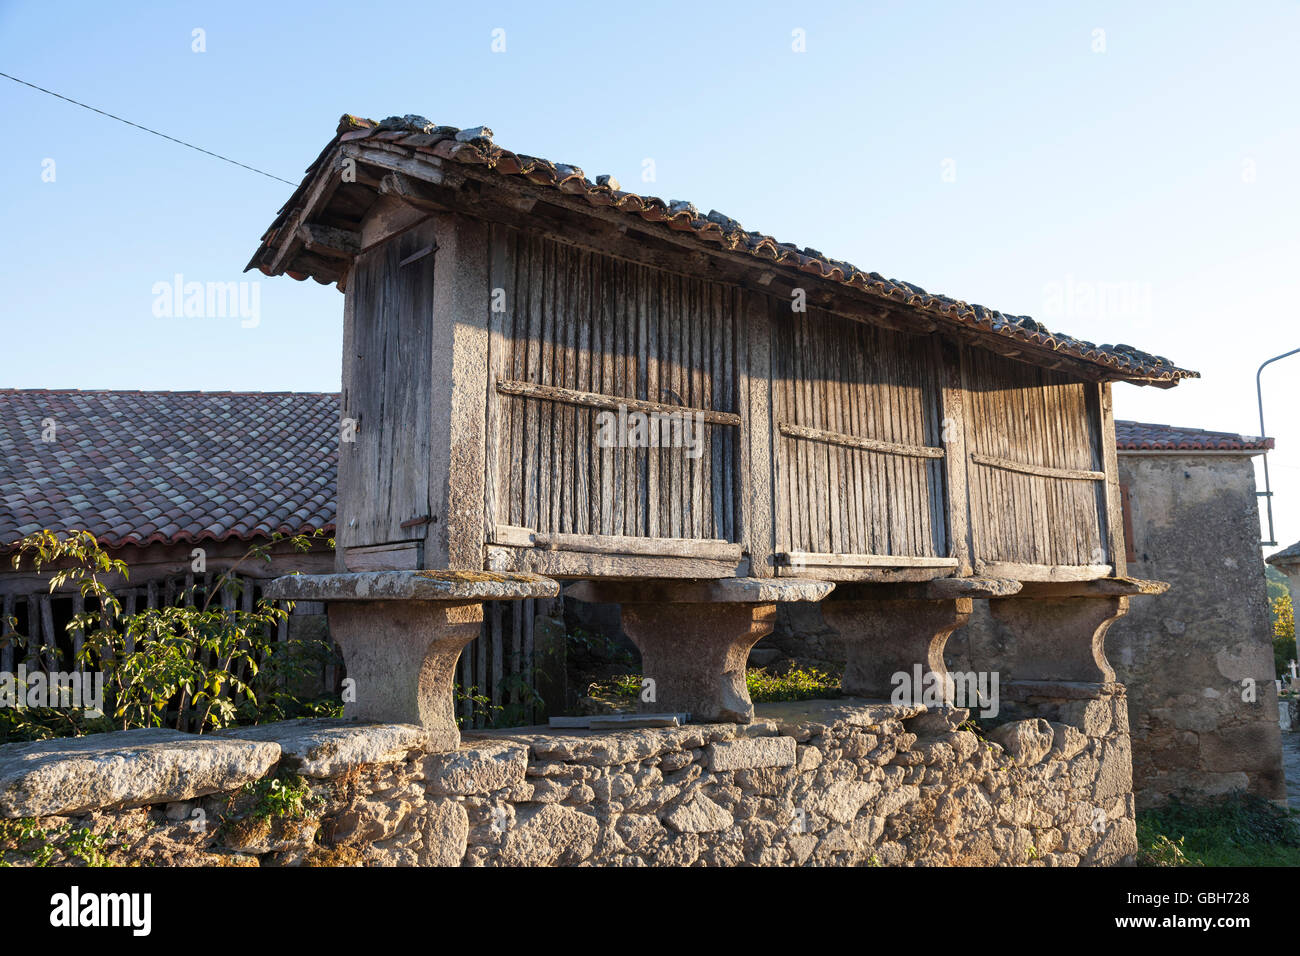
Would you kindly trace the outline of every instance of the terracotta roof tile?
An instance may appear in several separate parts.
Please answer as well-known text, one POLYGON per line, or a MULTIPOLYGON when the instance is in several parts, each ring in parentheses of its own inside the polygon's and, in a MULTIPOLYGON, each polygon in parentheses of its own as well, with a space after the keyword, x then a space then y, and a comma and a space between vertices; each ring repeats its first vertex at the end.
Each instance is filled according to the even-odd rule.
MULTIPOLYGON (((702 215, 698 207, 681 199, 669 201, 619 190, 616 183, 601 175, 591 182, 579 167, 508 151, 492 143, 492 131, 484 126, 466 130, 435 125, 422 116, 390 117, 379 122, 344 114, 335 137, 320 154, 266 233, 248 266, 269 273, 284 230, 304 204, 305 197, 317 175, 333 173, 324 164, 339 144, 372 139, 414 155, 424 152, 445 160, 484 166, 502 176, 520 176, 533 183, 581 197, 594 206, 614 208, 648 222, 665 222, 671 230, 691 233, 698 241, 739 252, 916 308, 977 331, 1002 335, 1105 367, 1117 375, 1170 383, 1200 374, 1174 365, 1170 360, 1123 344, 1101 345, 1049 330, 1028 316, 1010 315, 943 295, 929 293, 915 284, 889 279, 811 248, 802 249, 755 231, 746 231, 739 222, 715 210, 702 215)), ((301 270, 291 263, 279 270, 298 280, 312 277, 323 284, 332 281, 301 270)))
POLYGON ((1189 450, 1212 451, 1218 450, 1262 451, 1274 448, 1274 439, 1245 436, 1239 434, 1157 424, 1116 420, 1117 447, 1121 450, 1189 450))
POLYGON ((299 533, 334 527, 339 395, 331 393, 152 392, 0 389, 0 547, 44 527, 54 531, 89 530, 106 545, 264 538, 275 532, 299 533), (47 418, 54 422, 54 442, 41 441, 47 418))

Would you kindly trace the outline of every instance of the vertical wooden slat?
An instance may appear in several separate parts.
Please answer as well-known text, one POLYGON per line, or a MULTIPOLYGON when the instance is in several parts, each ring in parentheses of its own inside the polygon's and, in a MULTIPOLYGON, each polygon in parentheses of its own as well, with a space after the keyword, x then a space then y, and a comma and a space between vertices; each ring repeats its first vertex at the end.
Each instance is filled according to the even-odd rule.
MULTIPOLYGON (((73 658, 69 665, 74 669, 79 668, 81 653, 84 643, 84 629, 75 626, 70 632, 73 658)), ((73 615, 79 615, 85 612, 84 597, 79 589, 73 595, 73 615)))
POLYGON ((502 706, 506 703, 502 696, 502 686, 505 675, 504 668, 503 643, 502 602, 490 602, 488 615, 490 627, 492 645, 491 649, 492 659, 492 689, 491 696, 494 705, 502 706))
POLYGON ((1105 490, 1106 540, 1109 547, 1108 559, 1116 576, 1127 576, 1126 548, 1124 540, 1122 506, 1119 492, 1116 437, 1112 402, 1111 383, 1105 382, 1094 386, 1097 434, 1106 473, 1105 490))
POLYGON ((3 600, 3 607, 0 611, 4 618, 0 622, 0 670, 12 674, 15 670, 16 632, 11 622, 15 617, 16 613, 15 595, 11 594, 5 594, 3 600))
POLYGON ((963 350, 950 340, 944 339, 938 343, 939 361, 945 377, 942 388, 942 428, 941 437, 945 437, 945 474, 948 556, 958 559, 957 576, 972 574, 972 557, 975 551, 967 467, 967 429, 965 406, 966 393, 963 382, 963 350))
POLYGON ((42 634, 42 645, 44 649, 44 660, 46 671, 52 671, 58 669, 58 658, 57 635, 54 627, 52 609, 52 600, 49 594, 40 595, 39 606, 42 634))

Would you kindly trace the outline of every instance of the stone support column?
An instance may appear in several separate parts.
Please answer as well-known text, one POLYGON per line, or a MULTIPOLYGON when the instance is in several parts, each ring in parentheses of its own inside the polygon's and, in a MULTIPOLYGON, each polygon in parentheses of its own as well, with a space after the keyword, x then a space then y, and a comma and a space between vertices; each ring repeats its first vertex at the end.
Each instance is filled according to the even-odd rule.
POLYGON ((642 677, 648 681, 637 708, 644 713, 674 712, 688 714, 692 721, 749 723, 753 718, 753 706, 747 690, 745 670, 750 648, 773 630, 777 602, 821 600, 835 585, 818 581, 737 578, 712 581, 581 582, 566 589, 566 594, 584 601, 621 604, 623 629, 642 652, 642 677))
POLYGON ((557 596, 559 583, 536 575, 521 573, 410 571, 385 571, 320 575, 295 575, 276 579, 265 589, 267 598, 320 601, 327 604, 332 638, 341 646, 354 698, 345 701, 344 718, 363 721, 417 724, 427 730, 430 749, 455 750, 461 740, 455 720, 454 682, 455 668, 462 649, 482 632, 483 602, 557 596))
POLYGON ((973 599, 1013 594, 1020 588, 1017 582, 998 579, 952 578, 908 584, 839 584, 834 595, 822 604, 823 619, 842 635, 847 663, 841 685, 845 694, 871 699, 892 699, 898 688, 909 703, 922 703, 926 685, 937 688, 944 704, 952 704, 952 688, 944 658, 944 648, 950 635, 969 620, 973 599))

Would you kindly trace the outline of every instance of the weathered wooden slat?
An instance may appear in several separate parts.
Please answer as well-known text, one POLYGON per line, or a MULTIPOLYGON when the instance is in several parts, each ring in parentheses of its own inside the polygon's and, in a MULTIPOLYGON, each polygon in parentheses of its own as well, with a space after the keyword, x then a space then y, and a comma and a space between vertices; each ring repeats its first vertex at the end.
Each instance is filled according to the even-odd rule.
POLYGON ((59 664, 57 642, 57 634, 54 628, 51 595, 45 594, 40 596, 39 608, 42 636, 43 658, 47 672, 57 669, 59 664))
POLYGON ((1029 464, 977 453, 972 453, 970 458, 974 463, 1027 475, 1066 480, 1105 481, 1106 472, 1056 468, 1040 465, 1029 464))
POLYGON ((772 558, 775 548, 773 533, 774 505, 780 506, 774 486, 783 467, 779 453, 779 440, 773 441, 771 362, 772 324, 767 297, 751 293, 741 293, 740 313, 746 318, 738 326, 740 364, 737 373, 738 389, 743 402, 742 413, 745 420, 741 430, 740 536, 748 545, 755 577, 771 577, 775 573, 772 558))
POLYGON ((964 576, 971 572, 974 546, 971 536, 970 494, 966 467, 967 447, 966 413, 962 383, 962 350, 947 341, 936 338, 935 343, 943 370, 941 438, 945 441, 945 496, 947 524, 947 554, 958 561, 958 574, 964 576))
POLYGON ((1112 403, 1111 384, 1107 382, 1092 387, 1096 390, 1098 411, 1097 419, 1099 444, 1102 448, 1106 479, 1104 488, 1107 543, 1110 547, 1108 556, 1117 576, 1127 575, 1126 550, 1124 537, 1122 504, 1118 482, 1117 447, 1112 403))
POLYGON ((3 600, 0 623, 0 670, 13 674, 15 667, 17 636, 11 622, 15 617, 16 611, 16 600, 14 595, 10 593, 5 593, 3 600))

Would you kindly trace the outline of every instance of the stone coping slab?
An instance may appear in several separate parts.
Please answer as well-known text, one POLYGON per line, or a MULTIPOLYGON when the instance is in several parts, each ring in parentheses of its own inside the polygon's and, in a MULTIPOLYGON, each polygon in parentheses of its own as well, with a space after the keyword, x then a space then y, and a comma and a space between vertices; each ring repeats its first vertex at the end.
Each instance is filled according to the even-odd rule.
POLYGON ((285 767, 302 775, 317 778, 334 776, 355 765, 396 763, 412 752, 428 748, 430 733, 421 727, 409 724, 363 723, 341 719, 305 718, 219 731, 217 736, 226 739, 274 742, 280 746, 285 767))
POLYGON ((647 758, 675 750, 705 747, 721 742, 783 736, 806 740, 838 724, 865 727, 877 726, 889 720, 907 720, 927 712, 924 705, 895 705, 889 702, 849 698, 756 704, 754 720, 750 724, 718 723, 693 724, 678 728, 648 728, 629 731, 615 731, 549 728, 544 726, 496 730, 488 729, 463 732, 462 748, 493 745, 505 742, 527 746, 534 759, 548 761, 570 761, 584 763, 620 763, 647 758))
POLYGON ((137 729, 78 737, 0 745, 0 818, 31 817, 74 814, 104 807, 130 807, 183 800, 238 788, 262 777, 280 760, 281 747, 275 742, 197 736, 164 729, 137 729))
POLYGON ((832 600, 952 600, 964 598, 981 599, 1009 597, 1021 592, 1022 582, 1007 578, 969 577, 949 577, 920 582, 899 582, 887 583, 865 582, 838 585, 832 600))
POLYGON ((741 578, 723 578, 706 580, 681 580, 649 579, 641 582, 590 580, 580 581, 566 587, 565 594, 577 600, 593 603, 685 603, 745 603, 762 604, 796 602, 817 602, 828 596, 837 587, 833 582, 808 579, 741 578))
POLYGON ((1023 582, 1019 596, 1026 598, 1145 596, 1165 594, 1171 586, 1168 582, 1140 579, 1120 576, 1073 582, 1023 582))
POLYGON ((416 600, 429 601, 491 601, 554 597, 559 595, 560 583, 543 576, 525 572, 452 571, 431 570, 355 572, 317 575, 290 575, 275 579, 266 586, 265 595, 269 598, 290 600, 339 601, 416 600))

